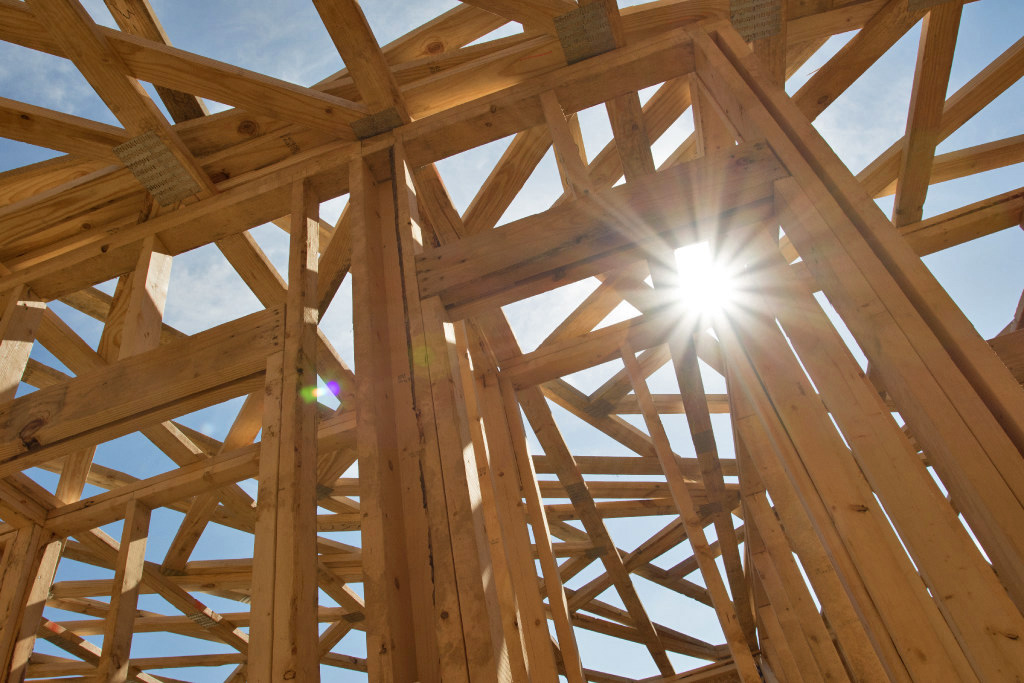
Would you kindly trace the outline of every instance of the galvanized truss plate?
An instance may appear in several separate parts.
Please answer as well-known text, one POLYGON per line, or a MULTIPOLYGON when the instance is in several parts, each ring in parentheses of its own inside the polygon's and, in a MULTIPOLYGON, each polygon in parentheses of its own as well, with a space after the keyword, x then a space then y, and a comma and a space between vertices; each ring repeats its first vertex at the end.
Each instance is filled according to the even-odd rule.
POLYGON ((357 138, 362 139, 366 139, 392 130, 404 124, 396 108, 391 107, 351 122, 351 127, 357 138))
POLYGON ((782 13, 780 0, 730 0, 730 18, 733 25, 743 38, 748 42, 770 37, 779 33, 781 29, 782 13))
POLYGON ((609 20, 603 5, 596 3, 580 7, 554 19, 555 28, 568 64, 572 64, 614 49, 616 45, 609 20))
POLYGON ((210 629, 216 626, 217 622, 205 613, 197 612, 187 614, 187 617, 196 624, 205 629, 210 629))
POLYGON ((160 137, 152 131, 148 131, 113 148, 115 154, 162 206, 169 206, 198 193, 201 188, 160 137))

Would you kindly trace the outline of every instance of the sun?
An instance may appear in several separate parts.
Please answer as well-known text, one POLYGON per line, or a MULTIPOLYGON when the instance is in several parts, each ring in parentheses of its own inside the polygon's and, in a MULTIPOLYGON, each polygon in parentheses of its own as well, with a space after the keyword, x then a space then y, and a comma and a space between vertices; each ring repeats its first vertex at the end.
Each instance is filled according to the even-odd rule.
POLYGON ((678 305, 687 312, 699 315, 703 318, 712 317, 722 312, 735 302, 737 291, 736 272, 725 263, 715 258, 708 242, 698 242, 676 249, 675 254, 677 271, 678 305))

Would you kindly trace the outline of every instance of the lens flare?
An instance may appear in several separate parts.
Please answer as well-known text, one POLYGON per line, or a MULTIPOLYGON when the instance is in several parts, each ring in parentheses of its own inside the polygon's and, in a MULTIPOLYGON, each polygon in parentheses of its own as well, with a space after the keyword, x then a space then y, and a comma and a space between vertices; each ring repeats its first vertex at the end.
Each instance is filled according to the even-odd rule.
POLYGON ((327 382, 325 386, 309 386, 300 388, 300 395, 303 401, 307 403, 312 403, 323 397, 331 395, 337 397, 340 393, 340 386, 338 382, 334 380, 327 382))

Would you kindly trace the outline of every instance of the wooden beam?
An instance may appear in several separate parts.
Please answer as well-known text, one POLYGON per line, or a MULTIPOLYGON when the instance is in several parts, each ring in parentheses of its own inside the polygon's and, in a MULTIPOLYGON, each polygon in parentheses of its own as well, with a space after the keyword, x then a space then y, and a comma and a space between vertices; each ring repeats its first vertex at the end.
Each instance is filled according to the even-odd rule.
MULTIPOLYGON (((127 33, 140 36, 152 41, 171 45, 165 32, 148 0, 105 0, 105 4, 121 30, 127 33)), ((180 122, 203 117, 209 113, 204 103, 193 95, 161 86, 155 87, 173 121, 180 122)))
POLYGON ((596 545, 604 549, 601 559, 629 613, 645 645, 660 669, 666 674, 671 672, 672 666, 668 661, 663 644, 657 634, 638 596, 620 557, 614 548, 597 506, 586 489, 586 485, 567 450, 540 392, 536 387, 519 391, 519 400, 534 430, 549 456, 556 465, 556 473, 566 488, 572 486, 576 495, 573 501, 574 516, 578 515, 588 534, 596 545))
MULTIPOLYGON (((805 471, 797 470, 790 477, 780 456, 788 457, 791 449, 784 440, 773 437, 774 422, 764 424, 751 401, 739 387, 734 365, 730 364, 728 374, 733 420, 739 457, 751 463, 771 496, 790 545, 807 569, 807 576, 836 635, 836 639, 855 678, 866 675, 908 681, 912 679, 880 615, 880 609, 874 606, 847 550, 843 544, 819 494, 811 485, 805 471)), ((751 472, 749 468, 743 471, 750 487, 751 472)))
POLYGON ((531 676, 540 677, 555 670, 554 653, 533 559, 525 563, 523 550, 530 542, 527 519, 533 528, 544 581, 544 588, 549 596, 560 651, 568 655, 568 660, 563 660, 563 667, 569 680, 582 680, 582 672, 575 636, 570 629, 566 598, 552 553, 550 533, 544 533, 547 526, 546 513, 540 501, 540 493, 528 474, 532 472, 523 459, 525 433, 520 419, 507 411, 505 384, 494 372, 479 372, 481 410, 487 434, 496 495, 502 506, 499 510, 501 528, 508 538, 507 561, 513 578, 531 676), (522 501, 526 497, 525 511, 522 501))
POLYGON ((810 78, 793 96, 794 103, 807 118, 813 121, 894 44, 901 37, 916 24, 925 12, 909 10, 906 0, 888 0, 850 41, 810 78))
MULTIPOLYGON (((171 573, 183 571, 190 556, 208 523, 212 520, 217 508, 220 497, 216 490, 196 495, 190 506, 166 552, 161 566, 166 572, 171 573)), ((246 447, 254 441, 262 426, 262 419, 264 396, 262 392, 256 392, 247 396, 221 446, 218 455, 246 447)))
POLYGON ((554 91, 548 91, 540 95, 540 103, 554 150, 556 162, 563 187, 567 196, 573 199, 582 199, 592 192, 592 185, 588 175, 586 156, 578 121, 575 117, 568 121, 554 91))
MULTIPOLYGON (((173 89, 185 91, 192 90, 194 94, 276 118, 297 121, 332 133, 342 139, 354 139, 346 125, 369 112, 363 105, 193 54, 119 31, 96 27, 95 34, 108 44, 118 62, 129 76, 173 89)), ((35 7, 21 7, 22 3, 5 0, 0 5, 0 15, 4 16, 7 30, 2 32, 3 39, 62 56, 74 54, 76 49, 50 37, 39 17, 45 16, 35 7), (41 42, 39 36, 47 37, 41 42)))
POLYGON ((358 3, 354 0, 314 0, 314 4, 349 72, 360 91, 363 100, 374 114, 393 106, 401 123, 407 123, 410 119, 396 81, 358 3))
POLYGON ((488 12, 466 5, 461 5, 453 8, 382 47, 389 64, 399 64, 438 54, 448 53, 472 42, 501 27, 506 21, 488 12))
POLYGON ((142 88, 138 82, 129 77, 127 67, 77 0, 32 0, 29 5, 42 19, 63 49, 130 134, 135 137, 147 132, 155 133, 195 184, 197 195, 207 195, 215 191, 212 183, 142 88))
MULTIPOLYGON (((60 319, 49 310, 44 316, 39 332, 39 340, 64 363, 77 374, 82 374, 107 366, 106 361, 60 319)), ((192 441, 197 435, 186 436, 180 428, 171 422, 164 422, 157 425, 144 427, 140 432, 155 445, 177 465, 182 466, 205 460, 216 448, 207 453, 192 441)), ((236 485, 226 485, 222 491, 222 499, 229 510, 236 527, 251 530, 254 517, 252 509, 252 499, 236 485)), ((58 496, 65 502, 74 502, 80 497, 83 483, 81 476, 92 469, 86 467, 88 460, 83 452, 80 462, 69 466, 69 471, 66 478, 62 470, 62 483, 58 484, 58 496)), ((107 342, 106 337, 121 332, 119 327, 106 327, 101 339, 100 349, 112 348, 111 353, 117 353, 116 345, 107 342)), ((115 300, 113 316, 120 317, 116 310, 123 305, 115 300)), ((128 292, 128 288, 122 288, 122 292, 128 292)))
POLYGON ((769 331, 769 321, 752 317, 735 330, 731 326, 715 325, 727 349, 730 366, 743 373, 742 386, 748 397, 757 404, 759 417, 773 430, 786 429, 793 444, 786 450, 802 462, 823 499, 833 502, 832 512, 834 523, 857 566, 865 569, 868 555, 873 572, 864 577, 865 585, 875 601, 886 606, 880 613, 894 642, 905 648, 908 641, 915 640, 923 651, 931 653, 926 661, 907 662, 906 666, 913 676, 921 676, 923 668, 934 665, 944 668, 954 667, 970 680, 976 677, 948 625, 944 622, 883 514, 862 474, 856 477, 857 468, 820 403, 815 401, 817 418, 803 410, 799 404, 812 405, 807 399, 784 404, 796 395, 798 383, 806 388, 810 385, 792 372, 797 363, 791 352, 784 352, 781 332, 769 331), (755 373, 765 385, 759 389, 753 385, 755 373), (835 476, 836 466, 845 468, 842 477, 835 476), (883 598, 883 593, 893 590, 899 594, 883 598), (739 354, 749 354, 749 360, 739 358, 739 354), (797 410, 802 417, 796 420, 797 410))
MULTIPOLYGON (((1024 74, 1024 38, 1021 38, 977 74, 945 101, 937 141, 942 142, 1013 84, 1024 74)), ((905 143, 902 139, 897 141, 862 170, 857 177, 868 193, 874 196, 898 177, 902 151, 905 143)))
POLYGON ((524 2, 511 2, 507 0, 462 0, 462 1, 512 21, 522 24, 524 30, 555 34, 555 28, 554 19, 576 8, 576 3, 569 0, 528 0, 524 2))
POLYGON ((0 403, 6 403, 14 398, 35 340, 37 330, 47 306, 36 298, 29 289, 21 287, 11 292, 4 303, 4 308, 0 317, 0 403))
MULTIPOLYGON (((204 624, 212 634, 244 655, 248 649, 248 636, 227 619, 198 600, 159 571, 159 566, 148 562, 143 565, 144 582, 150 586, 176 609, 204 624)), ((102 532, 94 529, 79 537, 83 544, 92 551, 113 561, 119 548, 118 543, 102 532)))
POLYGON ((587 398, 587 396, 564 380, 559 379, 547 382, 541 387, 544 395, 573 414, 641 456, 654 457, 653 445, 648 436, 643 432, 616 415, 602 415, 587 398))
MULTIPOLYGON (((973 634, 1003 632, 1006 627, 980 626, 976 620, 1005 619, 1016 623, 1019 614, 939 490, 906 437, 887 413, 881 398, 861 372, 822 311, 808 305, 810 296, 791 280, 780 287, 790 293, 784 302, 780 297, 757 297, 760 310, 776 313, 805 368, 824 393, 822 398, 848 442, 857 462, 929 586, 980 678, 1005 675, 994 670, 1012 671, 1024 664, 1024 650, 1017 652, 1002 638, 979 639, 973 634), (950 566, 945 552, 953 548, 961 561, 959 567, 950 566), (956 601, 957 592, 969 590, 973 599, 956 601), (943 552, 937 553, 936 537, 943 537, 943 552)), ((784 275, 788 272, 764 234, 758 237, 760 251, 776 264, 771 269, 784 275)), ((834 473, 839 463, 832 463, 834 473)))
MULTIPOLYGON (((932 185, 1024 162, 1024 134, 1000 140, 973 146, 935 156, 928 182, 932 185)), ((895 180, 875 196, 880 197, 894 194, 897 189, 895 180)))
POLYGON ((49 534, 40 525, 30 525, 18 529, 11 540, 6 545, 0 566, 0 614, 0 670, 6 672, 11 670, 12 666, 21 663, 15 658, 15 649, 22 630, 23 618, 44 544, 49 534))
POLYGON ((221 455, 206 461, 178 468, 170 472, 134 482, 60 507, 49 513, 47 525, 61 535, 72 535, 83 530, 98 527, 116 521, 128 502, 135 500, 151 508, 168 506, 173 502, 253 476, 257 473, 258 451, 250 447, 221 455))
POLYGON ((639 349, 660 345, 670 336, 678 332, 678 312, 667 305, 661 310, 606 327, 566 341, 550 344, 535 351, 515 357, 502 364, 502 374, 510 380, 517 389, 538 385, 606 362, 616 357, 616 349, 620 349, 623 343, 629 343, 639 349))
MULTIPOLYGON (((63 666, 81 666, 80 670, 88 681, 88 675, 95 673, 95 669, 101 654, 100 649, 74 632, 44 618, 37 627, 39 637, 75 656, 84 661, 86 664, 67 663, 63 666)), ((158 679, 142 671, 137 664, 129 664, 129 672, 133 679, 145 683, 161 683, 158 679)), ((27 661, 24 673, 28 675, 29 670, 27 661)), ((30 670, 35 672, 38 665, 33 665, 30 670)), ((50 665, 61 666, 62 663, 56 662, 50 665)))
POLYGON ((129 136, 123 129, 113 126, 19 102, 5 98, 0 98, 0 135, 22 142, 112 163, 117 163, 118 159, 112 152, 112 148, 127 141, 129 136))
MULTIPOLYGON (((703 523, 690 496, 688 488, 674 460, 668 438, 660 419, 655 411, 645 379, 643 380, 633 352, 628 345, 623 347, 622 356, 649 431, 654 441, 659 461, 669 483, 670 489, 704 580, 710 594, 722 629, 734 660, 738 665, 742 681, 757 681, 759 677, 741 622, 737 615, 735 603, 730 599, 710 549, 703 527, 703 523)), ((735 546, 735 535, 731 540, 735 546)))
POLYGON ((73 378, 65 385, 42 389, 12 402, 0 422, 0 432, 5 434, 0 443, 0 471, 8 473, 123 434, 204 405, 209 405, 247 391, 255 378, 261 378, 267 350, 279 347, 280 310, 271 310, 249 316, 180 342, 130 358, 84 377, 73 378), (98 408, 97 401, 106 401, 102 408, 98 408))
POLYGON ((521 189, 550 146, 551 142, 549 133, 546 125, 539 125, 516 134, 471 202, 462 217, 468 234, 473 234, 493 228, 521 189))
MULTIPOLYGON (((884 284, 883 307, 895 313, 900 321, 892 323, 892 332, 902 328, 900 345, 910 343, 916 350, 888 368, 893 380, 885 382, 891 392, 922 392, 913 399, 896 400, 908 421, 916 411, 950 411, 947 418, 927 418, 932 427, 913 430, 918 437, 927 440, 934 429, 950 430, 949 442, 938 438, 931 445, 942 463, 954 442, 978 450, 978 461, 1001 472, 999 487, 1010 497, 1024 482, 1015 444, 1019 439, 1018 415, 1024 415, 1024 398, 1016 381, 988 348, 977 350, 981 338, 905 243, 893 233, 889 223, 807 121, 779 91, 757 87, 757 95, 731 69, 759 70, 756 60, 748 60, 732 36, 723 30, 720 42, 735 60, 712 50, 722 50, 695 36, 714 65, 714 78, 720 79, 709 86, 737 124, 753 126, 758 132, 768 134, 777 150, 809 195, 803 199, 789 181, 778 182, 788 201, 813 203, 820 212, 819 235, 832 234, 846 258, 853 258, 869 273, 862 276, 872 284, 856 296, 877 296, 884 284), (902 378, 915 355, 927 369, 906 384, 902 378), (799 134, 797 147, 765 108, 767 100, 789 131, 799 134), (924 392, 922 382, 926 380, 947 388, 924 392), (737 95, 746 103, 744 118, 735 107, 737 95), (947 397, 956 397, 956 407, 945 404, 947 397), (732 93, 724 92, 728 82, 732 93)), ((879 346, 867 339, 883 331, 877 316, 868 326, 847 311, 847 322, 860 330, 861 347, 887 365, 893 346, 879 346)), ((854 286, 850 269, 840 279, 819 270, 822 278, 843 288, 854 286)), ((999 573, 1008 586, 1016 583, 1013 560, 999 573)), ((1005 541, 990 542, 989 557, 1009 549, 1005 541)), ((834 290, 828 295, 834 304, 853 293, 834 290)), ((998 511, 1012 515, 1024 512, 1016 502, 998 511)), ((986 490, 985 515, 996 513, 997 507, 990 506, 992 491, 986 490)), ((955 478, 948 478, 947 486, 960 486, 955 478)), ((961 455, 966 452, 959 447, 951 449, 961 455)), ((949 457, 950 465, 961 458, 949 457)), ((825 263, 814 261, 814 269, 825 263)), ((799 208, 795 214, 808 216, 799 208)), ((801 221, 797 228, 811 225, 801 221)), ((966 499, 975 499, 965 491, 966 499)))
POLYGON ((469 677, 489 679, 497 675, 494 630, 479 627, 483 617, 467 620, 473 610, 498 608, 484 592, 481 554, 473 561, 468 550, 480 542, 475 512, 471 512, 472 489, 449 488, 449 482, 466 476, 466 441, 449 430, 458 423, 450 411, 446 428, 441 417, 452 408, 437 380, 455 370, 439 345, 443 319, 436 302, 420 301, 412 257, 423 240, 418 202, 407 179, 407 161, 401 146, 385 152, 383 168, 386 179, 375 185, 362 158, 356 161, 351 172, 361 180, 353 197, 353 234, 354 296, 356 301, 357 361, 362 369, 356 383, 361 405, 375 408, 360 411, 360 499, 363 504, 364 550, 367 566, 366 598, 379 606, 368 622, 370 669, 400 678, 440 676, 458 681, 469 677), (407 355, 397 356, 378 340, 409 346, 407 355), (416 454, 406 461, 394 461, 398 453, 416 454), (390 615, 410 613, 412 624, 390 615), (407 587, 396 594, 394 585, 407 587), (463 440, 455 449, 452 439, 463 440))
MULTIPOLYGON (((696 335, 684 335, 677 332, 669 341, 676 378, 682 400, 686 409, 686 416, 691 438, 701 471, 701 477, 712 512, 717 538, 721 545, 721 555, 729 584, 734 613, 748 645, 752 647, 755 641, 754 624, 732 514, 733 507, 729 503, 717 444, 712 425, 696 348, 696 335)), ((630 373, 633 385, 642 382, 647 396, 648 407, 640 406, 647 419, 654 419, 654 405, 646 386, 646 380, 641 380, 635 360, 626 363, 635 367, 630 373)))
POLYGON ((923 214, 923 207, 929 184, 935 148, 938 142, 943 106, 959 30, 962 4, 950 2, 930 10, 923 23, 910 107, 893 212, 893 223, 900 226, 920 220, 923 214))
MULTIPOLYGON (((261 172, 248 180, 226 183, 223 191, 216 197, 147 222, 133 230, 120 230, 114 235, 101 232, 75 244, 64 256, 38 264, 40 254, 8 262, 13 274, 0 279, 0 289, 31 279, 36 292, 56 297, 127 271, 134 255, 125 245, 156 232, 170 254, 176 254, 279 216, 279 206, 294 178, 311 176, 322 197, 333 196, 347 189, 347 170, 343 161, 349 151, 346 145, 328 145, 314 153, 280 162, 274 172, 261 172), (89 262, 93 270, 74 266, 89 262), (50 276, 50 283, 37 280, 50 276)), ((412 165, 427 163, 540 122, 540 109, 532 105, 538 93, 555 86, 555 91, 575 94, 568 100, 560 96, 563 107, 576 111, 632 88, 636 89, 686 72, 689 68, 688 43, 683 34, 672 35, 608 53, 482 99, 475 107, 458 107, 442 116, 434 116, 409 124, 404 131, 412 165), (664 72, 633 69, 630 65, 654 55, 653 63, 665 66, 664 72), (471 135, 455 136, 447 127, 458 122, 471 135)), ((29 228, 21 214, 34 215, 29 206, 19 206, 17 221, 13 210, 0 212, 0 226, 6 226, 9 218, 19 231, 29 228)))
POLYGON ((666 241, 676 247, 695 238, 694 227, 703 220, 714 221, 723 229, 752 220, 759 210, 757 202, 769 193, 768 181, 778 178, 783 172, 767 149, 757 144, 740 147, 707 166, 701 163, 680 166, 593 196, 587 202, 571 202, 532 217, 428 251, 418 258, 417 268, 424 296, 439 295, 453 317, 460 317, 488 305, 504 304, 596 273, 635 254, 638 259, 644 244, 655 250, 666 241), (679 203, 679 186, 693 187, 692 202, 679 203), (465 253, 473 253, 473 259, 465 259, 465 253), (637 225, 642 226, 642 233, 636 234, 637 225))

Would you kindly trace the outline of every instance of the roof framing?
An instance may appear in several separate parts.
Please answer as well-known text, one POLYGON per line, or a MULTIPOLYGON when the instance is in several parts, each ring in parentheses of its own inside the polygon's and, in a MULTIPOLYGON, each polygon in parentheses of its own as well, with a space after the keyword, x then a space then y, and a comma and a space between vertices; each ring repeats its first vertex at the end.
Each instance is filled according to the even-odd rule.
MULTIPOLYGON (((1024 162, 1024 134, 944 152, 937 147, 1024 76, 1023 37, 947 98, 955 54, 972 0, 662 0, 620 8, 615 0, 468 0, 384 46, 376 40, 371 2, 312 0, 324 30, 347 68, 307 87, 175 48, 147 0, 104 0, 119 29, 101 27, 78 0, 0 0, 0 40, 71 61, 120 125, 113 125, 0 96, 0 136, 60 152, 58 158, 0 172, 0 669, 9 680, 178 681, 163 670, 197 680, 316 681, 329 666, 375 681, 623 681, 1014 680, 1024 675, 1024 294, 1001 334, 986 341, 920 258, 1024 223, 1024 187, 926 216, 930 186, 1024 162), (917 25, 920 33, 904 135, 855 176, 813 124, 917 25), (165 321, 174 259, 205 249, 253 292, 259 310, 186 335, 165 321), (703 316, 678 305, 676 249, 701 243, 741 275, 735 304, 703 316), (461 212, 446 185, 447 164, 504 139, 475 195, 461 212), (561 296, 567 310, 537 347, 525 349, 511 305, 543 307, 561 296), (501 223, 552 159, 558 178, 550 207, 501 223), (744 9, 779 14, 778 26, 747 44, 730 22, 744 9), (788 96, 785 84, 833 35, 857 32, 788 96), (247 540, 244 558, 209 557, 202 542, 224 532, 247 540), (287 236, 287 273, 279 272, 259 230, 275 223, 287 236), (138 634, 179 637, 173 656, 140 657, 138 634), (588 149, 590 109, 603 109, 612 137, 601 150, 588 149), (616 671, 603 671, 593 643, 611 641, 632 657, 616 671), (323 318, 351 305, 351 335, 335 336, 323 318), (213 407, 224 427, 196 429, 188 414, 213 407), (111 442, 137 433, 153 446, 142 455, 111 442), (321 204, 347 197, 337 220, 323 218, 321 204), (144 173, 123 150, 145 142, 144 173), (660 140, 675 149, 658 165, 652 147, 660 140), (587 392, 578 372, 604 378, 587 392), (623 305, 633 317, 603 325, 623 305), (565 294, 591 280, 590 294, 565 294), (204 99, 229 107, 211 115, 204 99), (893 195, 891 219, 878 205, 893 195)), ((192 292, 197 308, 218 293, 192 292)))

